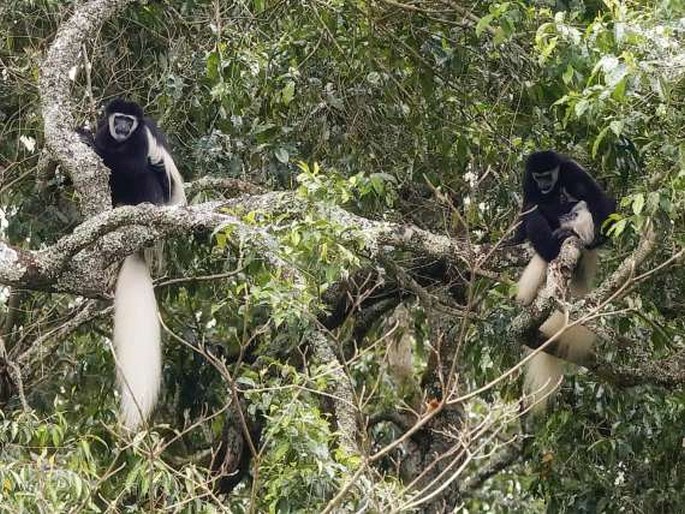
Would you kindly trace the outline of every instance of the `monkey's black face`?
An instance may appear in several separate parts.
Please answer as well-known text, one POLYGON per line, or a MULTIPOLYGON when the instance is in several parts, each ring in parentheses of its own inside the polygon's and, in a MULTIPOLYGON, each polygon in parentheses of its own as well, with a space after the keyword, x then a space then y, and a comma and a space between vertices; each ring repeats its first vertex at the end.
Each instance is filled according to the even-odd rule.
POLYGON ((138 118, 132 115, 116 112, 109 115, 109 131, 112 138, 118 142, 124 142, 133 134, 138 127, 139 123, 138 118))
POLYGON ((559 176, 559 166, 554 167, 554 168, 539 172, 533 172, 532 175, 541 194, 545 195, 553 191, 557 183, 559 176))

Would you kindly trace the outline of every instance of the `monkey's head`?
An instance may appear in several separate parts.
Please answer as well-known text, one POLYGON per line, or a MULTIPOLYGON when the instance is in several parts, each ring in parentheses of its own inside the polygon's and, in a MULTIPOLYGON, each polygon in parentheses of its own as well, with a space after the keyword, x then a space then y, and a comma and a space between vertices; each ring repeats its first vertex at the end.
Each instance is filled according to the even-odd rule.
POLYGON ((116 141, 120 143, 125 141, 131 137, 138 128, 143 117, 143 110, 137 103, 126 101, 122 99, 114 99, 106 107, 105 112, 108 122, 110 136, 116 141))
POLYGON ((559 177, 559 172, 561 160, 559 154, 551 150, 545 151, 538 151, 531 154, 528 158, 526 164, 526 171, 533 179, 540 193, 544 195, 548 194, 554 190, 557 184, 559 177))

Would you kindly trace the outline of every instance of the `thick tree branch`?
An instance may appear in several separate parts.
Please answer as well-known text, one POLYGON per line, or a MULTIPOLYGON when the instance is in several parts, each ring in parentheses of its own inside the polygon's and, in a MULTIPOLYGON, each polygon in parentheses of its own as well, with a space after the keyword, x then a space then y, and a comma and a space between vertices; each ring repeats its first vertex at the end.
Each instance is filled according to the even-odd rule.
POLYGON ((349 377, 345 372, 333 349, 331 340, 319 330, 312 333, 309 339, 318 360, 322 363, 332 365, 332 382, 331 392, 333 399, 334 413, 338 431, 340 435, 339 446, 348 455, 361 455, 358 444, 359 432, 359 423, 358 414, 355 404, 354 390, 349 377))
MULTIPOLYGON (((240 210, 246 208, 272 214, 289 213, 296 217, 316 209, 321 216, 343 226, 355 229, 357 233, 351 231, 342 235, 344 241, 350 241, 358 237, 360 233, 365 237, 370 259, 375 260, 382 256, 396 257, 396 251, 403 251, 410 255, 422 256, 435 261, 444 261, 446 265, 461 268, 468 267, 471 261, 465 240, 436 234, 411 224, 372 220, 352 213, 338 206, 320 202, 305 201, 294 192, 270 192, 257 196, 241 197, 227 201, 225 205, 240 210)), ((531 254, 529 249, 521 245, 514 247, 506 247, 498 248, 491 257, 490 268, 500 270, 523 266, 530 258, 531 254)), ((487 255, 492 245, 471 245, 476 256, 487 255)))
MULTIPOLYGON (((241 197, 224 203, 212 202, 184 207, 159 207, 146 204, 127 206, 104 212, 85 221, 71 233, 44 250, 30 252, 0 244, 0 283, 47 291, 62 291, 97 297, 102 297, 106 279, 103 271, 126 256, 157 240, 191 233, 212 231, 219 227, 231 227, 233 236, 246 240, 260 251, 274 265, 287 271, 291 266, 278 256, 278 245, 268 233, 260 227, 246 224, 229 211, 244 212, 263 210, 272 214, 279 213, 304 214, 303 201, 293 193, 267 193, 263 195, 241 197)), ((370 258, 376 259, 383 255, 391 256, 399 249, 411 254, 429 259, 442 259, 454 266, 464 265, 465 251, 461 242, 406 225, 374 221, 348 213, 342 209, 322 206, 321 210, 335 222, 346 224, 352 230, 343 237, 343 242, 357 240, 360 234, 364 234, 370 258)))
POLYGON ((245 240, 262 255, 270 265, 282 270, 286 276, 294 277, 292 266, 278 255, 278 244, 262 228, 246 225, 234 216, 219 211, 221 204, 213 202, 189 207, 160 207, 149 204, 122 207, 104 212, 85 221, 71 234, 64 237, 48 248, 32 252, 0 245, 0 283, 38 290, 71 292, 91 297, 102 297, 107 287, 107 276, 105 272, 111 265, 157 240, 197 232, 205 232, 230 226, 233 238, 245 240))
MULTIPOLYGON (((123 207, 108 211, 87 220, 72 233, 44 250, 31 252, 0 244, 0 283, 37 290, 70 292, 92 297, 102 297, 108 289, 107 270, 112 264, 156 240, 199 232, 208 232, 220 227, 231 227, 230 234, 251 246, 272 265, 300 283, 299 273, 280 256, 277 242, 261 227, 246 224, 230 212, 264 211, 270 214, 287 214, 296 218, 313 208, 332 221, 350 227, 350 231, 343 234, 343 242, 357 241, 363 233, 368 258, 374 262, 396 259, 398 253, 426 260, 441 260, 458 269, 467 265, 468 251, 464 242, 436 234, 408 225, 372 220, 350 213, 339 207, 305 202, 294 193, 270 193, 260 195, 244 196, 224 202, 213 202, 185 207, 158 207, 147 204, 123 207)), ((538 328, 558 305, 555 299, 567 297, 566 286, 580 253, 580 242, 575 238, 569 238, 564 244, 559 257, 550 267, 547 283, 532 306, 521 313, 512 323, 513 338, 532 348, 540 347, 538 328)), ((649 382, 675 386, 683 383, 681 360, 663 361, 659 368, 636 366, 625 368, 603 360, 598 355, 590 355, 580 363, 601 376, 625 384, 649 382)), ((636 250, 599 289, 585 300, 581 300, 568 307, 573 319, 580 318, 607 301, 615 288, 622 287, 655 246, 653 231, 636 250)), ((587 320, 584 324, 602 338, 606 334, 595 321, 587 320)), ((556 345, 552 343, 543 350, 556 355, 556 345)), ((483 248, 475 247, 475 253, 482 252, 483 248)))

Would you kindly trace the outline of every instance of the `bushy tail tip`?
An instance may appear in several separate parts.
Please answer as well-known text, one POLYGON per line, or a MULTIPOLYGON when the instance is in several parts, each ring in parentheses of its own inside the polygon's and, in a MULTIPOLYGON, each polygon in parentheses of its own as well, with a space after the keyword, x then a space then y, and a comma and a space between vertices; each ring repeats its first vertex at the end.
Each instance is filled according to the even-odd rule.
POLYGON ((123 425, 132 430, 148 417, 156 402, 161 384, 161 345, 160 328, 153 285, 147 265, 139 254, 127 256, 120 270, 116 286, 114 305, 114 329, 113 338, 117 368, 117 380, 121 396, 120 418, 123 425))
POLYGON ((529 399, 527 404, 531 406, 531 410, 536 413, 545 412, 548 400, 558 387, 563 378, 564 361, 541 351, 532 357, 528 363, 526 369, 524 385, 524 389, 529 399))
POLYGON ((599 267, 599 252, 595 249, 584 250, 572 276, 569 286, 569 290, 572 296, 576 298, 580 298, 588 294, 591 289, 593 280, 597 274, 599 267))
MULTIPOLYGON (((527 394, 531 396, 533 405, 532 410, 539 412, 545 410, 548 398, 552 396, 563 378, 565 361, 541 351, 532 358, 527 367, 524 387, 527 394)), ((590 352, 595 341, 595 334, 582 325, 574 325, 567 328, 557 338, 558 354, 571 360, 577 360, 590 352)), ((554 311, 550 317, 540 326, 540 331, 545 337, 550 338, 560 330, 565 324, 565 315, 559 311, 554 311)))
POLYGON ((523 305, 527 305, 531 304, 537 295, 537 293, 546 278, 547 269, 548 265, 546 261, 536 253, 531 260, 520 277, 518 284, 517 296, 516 297, 517 301, 523 305))

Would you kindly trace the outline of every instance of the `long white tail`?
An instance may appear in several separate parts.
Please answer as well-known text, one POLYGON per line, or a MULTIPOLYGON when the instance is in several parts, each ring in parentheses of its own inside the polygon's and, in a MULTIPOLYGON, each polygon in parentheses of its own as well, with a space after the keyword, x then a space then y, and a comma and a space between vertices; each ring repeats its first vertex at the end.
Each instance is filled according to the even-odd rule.
MULTIPOLYGON (((541 411, 545 409, 547 399, 560 383, 563 377, 565 361, 543 352, 539 352, 529 361, 526 371, 526 376, 524 386, 527 393, 532 396, 535 405, 532 410, 541 411)), ((559 354, 571 360, 577 359, 587 354, 591 349, 595 340, 595 334, 581 325, 574 325, 565 330, 558 338, 559 354)), ((540 331, 546 338, 550 338, 564 326, 565 320, 564 314, 556 310, 540 327, 540 331)))
POLYGON ((157 307, 153 286, 148 267, 140 254, 127 256, 120 270, 116 286, 114 306, 114 326, 113 337, 117 366, 117 376, 121 399, 120 415, 123 425, 130 429, 134 429, 149 416, 156 402, 161 382, 161 341, 157 307))
POLYGON ((530 398, 526 403, 531 406, 532 412, 544 412, 546 408, 548 399, 560 384, 563 378, 563 361, 542 351, 533 356, 526 366, 524 385, 524 390, 530 398))
POLYGON ((535 252, 533 257, 527 266, 519 279, 516 299, 523 305, 528 305, 534 301, 538 291, 545 280, 548 266, 547 262, 535 252))
POLYGON ((598 271, 599 265, 599 253, 597 249, 587 249, 582 252, 582 255, 575 269, 569 286, 569 290, 572 296, 576 298, 580 298, 588 294, 592 287, 592 282, 598 271))

